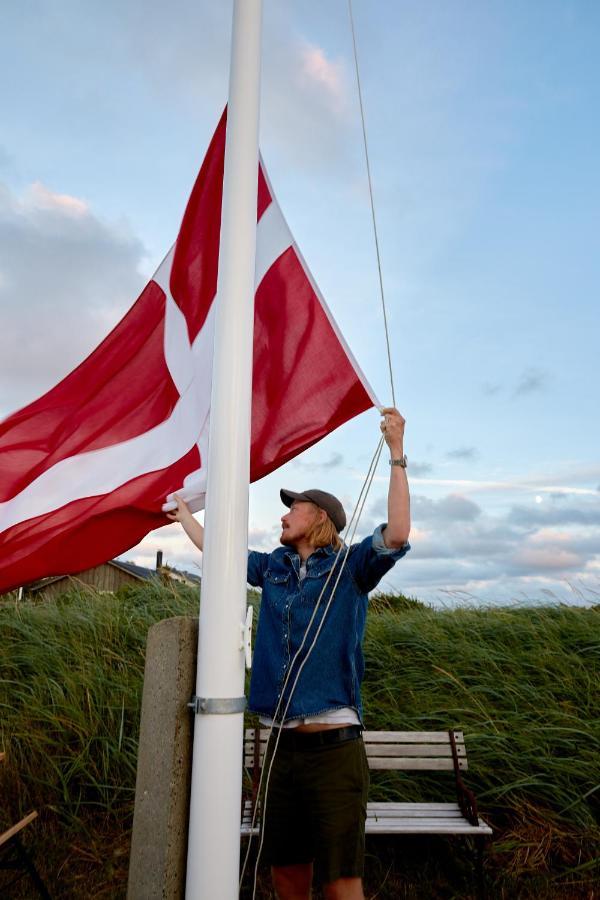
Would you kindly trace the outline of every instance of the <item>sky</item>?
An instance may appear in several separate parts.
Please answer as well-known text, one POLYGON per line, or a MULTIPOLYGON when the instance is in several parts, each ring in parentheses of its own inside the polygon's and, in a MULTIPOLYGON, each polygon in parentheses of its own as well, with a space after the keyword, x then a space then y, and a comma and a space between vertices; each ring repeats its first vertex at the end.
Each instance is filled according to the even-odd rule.
MULTIPOLYGON (((405 419, 412 503, 411 549, 380 585, 436 604, 537 602, 594 603, 600 595, 600 418, 598 414, 600 258, 600 119, 600 6, 591 0, 408 2, 353 1, 397 403, 405 419)), ((166 8, 154 0, 83 4, 69 0, 6 4, 0 38, 0 417, 10 414, 50 388, 88 355, 130 307, 177 235, 186 201, 227 97, 232 4, 175 0, 166 8)), ((280 206, 329 307, 383 406, 392 403, 347 6, 346 0, 265 0, 260 145, 280 206)), ((280 489, 330 489, 352 511, 379 437, 379 415, 372 409, 250 489, 249 543, 266 551, 279 543, 280 489)), ((159 548, 169 564, 198 572, 201 558, 176 523, 154 532, 124 557, 151 566, 159 548)), ((357 533, 361 538, 385 519, 388 465, 379 466, 357 533)))

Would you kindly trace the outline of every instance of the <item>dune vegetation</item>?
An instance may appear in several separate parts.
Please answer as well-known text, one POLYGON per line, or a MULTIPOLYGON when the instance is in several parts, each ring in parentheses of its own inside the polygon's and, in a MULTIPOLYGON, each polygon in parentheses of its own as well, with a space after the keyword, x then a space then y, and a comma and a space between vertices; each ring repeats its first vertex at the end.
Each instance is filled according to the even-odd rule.
MULTIPOLYGON (((600 877, 598 803, 600 792, 600 609, 559 605, 435 610, 402 596, 378 595, 373 601, 365 646, 367 672, 364 685, 366 727, 389 730, 459 729, 465 732, 470 764, 467 781, 477 794, 481 813, 496 831, 487 853, 486 870, 490 897, 557 898, 590 897, 600 877)), ((41 814, 27 838, 53 896, 68 898, 118 898, 125 897, 146 635, 152 623, 172 615, 195 614, 195 592, 156 584, 111 595, 84 589, 44 603, 0 601, 0 747, 7 755, 0 772, 1 826, 35 806, 41 814)), ((474 897, 469 847, 457 838, 376 838, 369 839, 365 896, 383 898, 474 897)), ((373 796, 412 799, 453 799, 452 776, 380 773, 373 781, 373 796)), ((31 889, 24 880, 10 896, 29 897, 31 889)), ((267 877, 262 879, 261 896, 269 897, 267 877)))

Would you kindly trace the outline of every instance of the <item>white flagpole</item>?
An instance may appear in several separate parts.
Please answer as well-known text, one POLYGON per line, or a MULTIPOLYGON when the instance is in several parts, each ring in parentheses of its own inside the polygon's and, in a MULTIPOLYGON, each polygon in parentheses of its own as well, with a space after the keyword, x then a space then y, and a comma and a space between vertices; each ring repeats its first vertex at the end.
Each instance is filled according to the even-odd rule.
POLYGON ((201 604, 200 613, 196 704, 188 848, 186 900, 233 900, 238 897, 243 724, 244 662, 241 630, 246 608, 249 467, 257 197, 260 48, 262 0, 235 0, 234 5, 215 334, 201 604))

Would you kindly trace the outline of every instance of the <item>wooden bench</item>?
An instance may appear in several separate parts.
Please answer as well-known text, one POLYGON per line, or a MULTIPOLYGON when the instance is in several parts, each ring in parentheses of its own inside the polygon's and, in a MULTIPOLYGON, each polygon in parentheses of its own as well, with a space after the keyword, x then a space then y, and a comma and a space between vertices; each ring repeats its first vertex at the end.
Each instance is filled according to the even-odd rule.
MULTIPOLYGON (((8 884, 2 886, 2 890, 6 890, 26 873, 29 875, 39 894, 45 900, 50 900, 50 896, 36 868, 30 855, 23 845, 20 839, 20 833, 38 817, 37 811, 33 810, 7 829, 0 833, 0 870, 14 871, 18 873, 8 884)), ((5 753, 0 751, 0 763, 5 760, 5 753)))
MULTIPOLYGON (((456 802, 417 803, 397 802, 369 802, 367 806, 366 834, 424 834, 457 835, 474 838, 477 850, 476 863, 479 888, 483 892, 482 855, 485 842, 492 834, 490 826, 479 817, 475 795, 464 784, 461 774, 469 769, 463 733, 459 731, 437 732, 400 732, 364 731, 363 736, 370 770, 437 771, 453 771, 456 790, 456 802)), ((244 765, 252 774, 252 798, 245 801, 242 813, 241 835, 248 836, 258 834, 260 825, 257 816, 253 828, 252 822, 258 794, 258 786, 269 729, 260 729, 260 741, 255 740, 258 729, 247 729, 245 733, 244 765)))

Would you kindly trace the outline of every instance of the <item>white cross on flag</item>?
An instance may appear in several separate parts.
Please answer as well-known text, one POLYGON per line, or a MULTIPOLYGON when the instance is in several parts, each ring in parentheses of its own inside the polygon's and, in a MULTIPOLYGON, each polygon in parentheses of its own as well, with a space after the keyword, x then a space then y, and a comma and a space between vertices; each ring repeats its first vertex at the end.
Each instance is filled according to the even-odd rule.
MULTIPOLYGON (((206 487, 214 321, 225 144, 225 113, 214 135, 189 200, 176 243, 125 317, 86 360, 42 397, 0 423, 0 593, 47 575, 76 573, 132 549, 150 530, 167 524, 164 509, 175 490, 191 503, 192 510, 203 509, 206 487)), ((251 482, 263 477, 357 414, 378 402, 347 347, 296 246, 271 189, 261 161, 258 180, 251 456, 251 482)))

